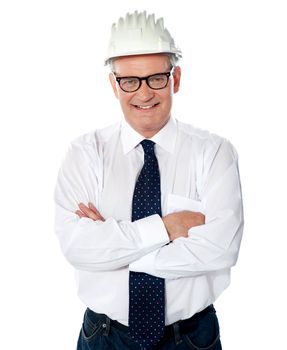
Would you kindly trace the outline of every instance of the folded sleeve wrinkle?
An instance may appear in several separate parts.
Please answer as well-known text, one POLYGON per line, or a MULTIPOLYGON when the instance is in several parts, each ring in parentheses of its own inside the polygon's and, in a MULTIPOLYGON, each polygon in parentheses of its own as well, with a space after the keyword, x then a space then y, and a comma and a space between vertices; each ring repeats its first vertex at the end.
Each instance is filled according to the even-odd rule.
POLYGON ((94 221, 88 218, 80 218, 75 213, 80 202, 86 204, 91 201, 96 207, 99 202, 100 185, 99 180, 102 170, 100 156, 96 144, 87 135, 73 142, 70 147, 59 171, 55 192, 55 230, 60 242, 61 248, 66 258, 75 268, 88 271, 101 271, 117 269, 127 265, 134 260, 151 251, 158 248, 167 242, 167 233, 160 217, 156 215, 136 222, 126 221, 117 221, 113 218, 108 218, 104 221, 94 221), (146 234, 154 231, 154 234, 146 234))

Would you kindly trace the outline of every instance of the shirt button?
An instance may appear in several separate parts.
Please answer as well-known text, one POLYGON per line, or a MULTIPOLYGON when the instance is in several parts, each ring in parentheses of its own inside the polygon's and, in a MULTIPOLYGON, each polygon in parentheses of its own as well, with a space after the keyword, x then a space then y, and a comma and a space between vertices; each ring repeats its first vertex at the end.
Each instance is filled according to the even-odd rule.
POLYGON ((105 328, 108 326, 104 323, 103 325, 102 323, 102 327, 105 328))

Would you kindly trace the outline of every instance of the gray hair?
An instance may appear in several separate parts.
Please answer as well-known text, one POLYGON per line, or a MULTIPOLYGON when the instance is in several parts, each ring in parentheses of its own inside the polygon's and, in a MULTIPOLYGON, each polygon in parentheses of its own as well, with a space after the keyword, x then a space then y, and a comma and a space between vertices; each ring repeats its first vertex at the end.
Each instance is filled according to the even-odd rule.
MULTIPOLYGON (((179 60, 179 59, 175 54, 169 53, 164 53, 165 55, 169 57, 171 67, 175 67, 177 64, 179 60)), ((116 57, 114 58, 109 59, 108 64, 110 68, 110 69, 113 73, 115 71, 114 62, 116 59, 116 57)))

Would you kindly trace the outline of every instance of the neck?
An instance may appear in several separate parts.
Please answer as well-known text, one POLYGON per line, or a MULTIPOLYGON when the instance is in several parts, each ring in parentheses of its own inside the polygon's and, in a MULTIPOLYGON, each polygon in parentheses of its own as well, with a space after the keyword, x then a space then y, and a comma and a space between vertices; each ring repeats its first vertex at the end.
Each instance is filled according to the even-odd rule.
POLYGON ((160 128, 156 129, 143 129, 135 128, 130 124, 133 129, 138 133, 144 137, 148 139, 152 138, 155 135, 161 130, 163 129, 170 119, 170 117, 160 128))

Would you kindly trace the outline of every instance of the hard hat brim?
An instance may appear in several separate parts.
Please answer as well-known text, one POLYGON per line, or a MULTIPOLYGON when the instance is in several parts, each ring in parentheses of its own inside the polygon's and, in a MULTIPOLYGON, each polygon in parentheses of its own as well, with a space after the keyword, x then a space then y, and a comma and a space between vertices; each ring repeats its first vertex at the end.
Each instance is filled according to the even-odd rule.
POLYGON ((145 55, 156 54, 171 54, 175 56, 178 59, 182 58, 182 55, 180 51, 179 50, 176 52, 172 51, 150 50, 143 50, 145 51, 137 52, 126 52, 114 55, 112 55, 104 60, 104 65, 108 65, 110 60, 114 60, 114 59, 122 57, 135 56, 145 55))

